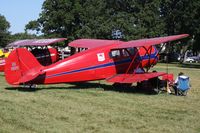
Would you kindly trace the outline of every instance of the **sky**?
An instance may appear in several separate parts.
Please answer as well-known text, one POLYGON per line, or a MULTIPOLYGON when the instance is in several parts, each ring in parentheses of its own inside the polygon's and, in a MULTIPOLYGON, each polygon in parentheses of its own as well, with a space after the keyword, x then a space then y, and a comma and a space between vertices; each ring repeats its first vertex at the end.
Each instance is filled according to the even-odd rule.
POLYGON ((42 5, 45 0, 0 0, 0 14, 3 15, 10 24, 10 28, 9 30, 11 33, 12 34, 24 32, 25 26, 28 22, 32 20, 37 20, 35 19, 39 18, 39 15, 41 12, 42 5))

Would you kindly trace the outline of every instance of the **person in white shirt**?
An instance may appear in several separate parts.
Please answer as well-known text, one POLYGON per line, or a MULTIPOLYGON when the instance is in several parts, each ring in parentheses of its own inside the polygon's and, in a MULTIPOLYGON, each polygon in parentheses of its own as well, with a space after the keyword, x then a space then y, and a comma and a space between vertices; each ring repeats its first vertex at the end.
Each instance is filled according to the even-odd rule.
POLYGON ((188 78, 188 76, 185 76, 183 72, 180 72, 178 75, 178 76, 175 81, 174 84, 173 89, 174 87, 175 95, 178 95, 178 91, 177 86, 178 86, 179 78, 180 76, 183 80, 184 79, 188 78))

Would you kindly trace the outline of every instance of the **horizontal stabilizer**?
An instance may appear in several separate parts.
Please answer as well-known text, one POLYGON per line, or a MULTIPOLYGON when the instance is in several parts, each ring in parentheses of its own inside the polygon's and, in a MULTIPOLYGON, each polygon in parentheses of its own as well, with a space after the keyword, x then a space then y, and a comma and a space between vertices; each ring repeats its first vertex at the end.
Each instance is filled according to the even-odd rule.
POLYGON ((43 67, 41 66, 37 67, 36 67, 29 70, 25 73, 23 75, 19 80, 18 82, 20 83, 24 83, 32 80, 33 79, 34 79, 41 74, 43 74, 41 70, 42 70, 43 67))
POLYGON ((132 83, 139 82, 150 79, 156 77, 161 76, 167 74, 163 72, 150 72, 152 73, 148 73, 134 74, 118 74, 106 79, 108 82, 121 83, 132 83))

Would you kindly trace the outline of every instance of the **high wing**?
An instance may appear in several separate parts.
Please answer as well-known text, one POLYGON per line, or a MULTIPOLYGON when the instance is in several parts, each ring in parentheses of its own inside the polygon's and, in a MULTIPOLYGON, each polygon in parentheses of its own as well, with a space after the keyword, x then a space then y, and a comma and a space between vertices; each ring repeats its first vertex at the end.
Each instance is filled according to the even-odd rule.
POLYGON ((109 40, 93 39, 77 39, 79 40, 75 40, 69 43, 69 47, 70 46, 78 48, 89 48, 89 49, 98 47, 111 45, 114 44, 118 44, 122 43, 122 41, 116 40, 109 40))
MULTIPOLYGON (((143 39, 130 41, 121 43, 122 44, 114 45, 112 49, 128 48, 135 47, 139 47, 155 45, 163 43, 180 39, 189 36, 188 34, 183 34, 179 35, 176 35, 164 37, 153 38, 149 39, 143 39)), ((148 73, 144 73, 136 74, 138 73, 128 74, 129 73, 121 74, 117 74, 110 77, 106 79, 108 82, 123 83, 130 83, 139 82, 150 79, 156 77, 161 76, 167 74, 163 72, 155 72, 157 73, 151 72, 146 72, 148 73)))
POLYGON ((160 37, 147 39, 134 40, 126 42, 121 41, 117 40, 109 40, 93 39, 81 39, 75 40, 69 43, 69 46, 80 48, 89 48, 89 49, 98 47, 102 46, 106 46, 114 44, 116 44, 116 46, 112 46, 114 47, 111 49, 126 48, 133 47, 137 47, 153 45, 159 44, 163 43, 180 39, 189 36, 188 34, 182 34, 180 35, 176 35, 164 37, 160 37))
POLYGON ((15 47, 30 46, 44 46, 59 42, 66 40, 68 39, 66 38, 55 38, 53 39, 32 39, 22 40, 16 41, 7 45, 7 47, 15 47))
POLYGON ((118 74, 110 77, 105 80, 109 82, 122 83, 132 83, 139 82, 150 79, 156 77, 165 75, 167 73, 161 72, 151 72, 147 73, 133 74, 118 74))
POLYGON ((138 47, 147 46, 159 44, 172 41, 187 37, 190 35, 188 34, 182 34, 180 35, 175 35, 171 36, 161 37, 146 39, 135 40, 122 43, 113 47, 112 49, 123 48, 138 47))

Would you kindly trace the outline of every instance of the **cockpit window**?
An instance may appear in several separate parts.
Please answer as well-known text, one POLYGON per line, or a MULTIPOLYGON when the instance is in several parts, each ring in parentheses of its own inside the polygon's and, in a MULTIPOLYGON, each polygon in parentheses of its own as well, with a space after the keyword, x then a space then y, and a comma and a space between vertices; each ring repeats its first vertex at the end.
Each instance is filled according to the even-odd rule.
POLYGON ((112 50, 110 53, 110 57, 113 58, 121 57, 120 56, 120 50, 112 50))
POLYGON ((124 48, 126 49, 121 49, 111 50, 110 54, 109 52, 110 58, 121 58, 125 57, 134 56, 137 52, 137 48, 124 48))
POLYGON ((110 53, 110 58, 118 58, 129 57, 130 55, 129 51, 126 49, 118 49, 116 50, 112 50, 110 53))
POLYGON ((127 50, 128 49, 122 49, 121 52, 122 50, 122 55, 123 57, 127 57, 130 56, 127 50))
POLYGON ((137 51, 136 48, 127 48, 127 49, 131 55, 134 55, 136 52, 137 51))

